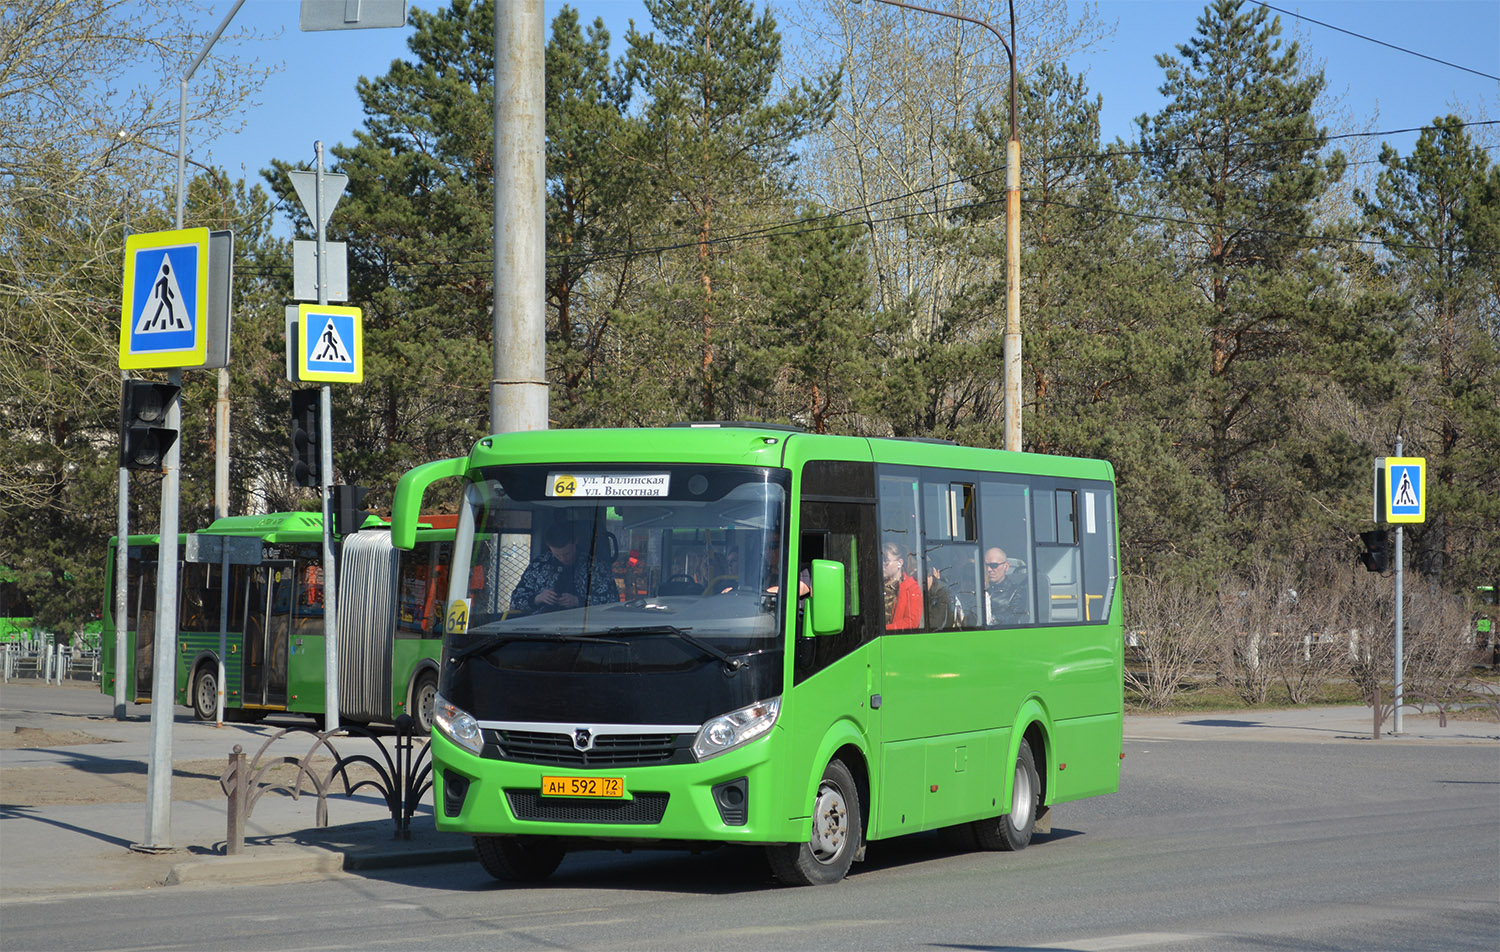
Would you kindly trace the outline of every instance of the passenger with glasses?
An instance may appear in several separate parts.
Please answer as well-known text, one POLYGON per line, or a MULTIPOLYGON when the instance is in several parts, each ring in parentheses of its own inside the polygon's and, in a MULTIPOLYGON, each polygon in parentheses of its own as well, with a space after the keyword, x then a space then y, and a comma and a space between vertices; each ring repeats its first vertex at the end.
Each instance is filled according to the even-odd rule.
POLYGON ((1013 564, 1002 548, 992 547, 985 552, 984 563, 985 586, 983 598, 985 624, 992 627, 1022 624, 1030 622, 1024 571, 1013 571, 1013 564))

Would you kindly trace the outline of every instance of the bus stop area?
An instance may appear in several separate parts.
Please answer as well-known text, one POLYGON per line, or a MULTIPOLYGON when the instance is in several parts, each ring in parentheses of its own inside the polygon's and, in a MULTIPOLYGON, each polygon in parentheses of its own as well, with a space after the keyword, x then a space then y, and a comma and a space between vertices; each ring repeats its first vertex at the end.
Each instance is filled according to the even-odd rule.
MULTIPOLYGON (((411 823, 411 839, 397 839, 389 808, 376 792, 367 788, 345 798, 338 787, 327 803, 328 826, 316 827, 316 794, 304 792, 299 799, 269 790, 257 804, 245 831, 245 849, 236 856, 226 855, 227 803, 218 780, 236 743, 252 754, 276 731, 308 719, 216 726, 192 720, 184 708, 175 710, 172 749, 174 772, 170 852, 138 852, 130 847, 142 839, 147 826, 146 771, 151 746, 149 705, 128 705, 126 721, 114 719, 111 700, 91 686, 14 682, 4 685, 0 708, 0 904, 90 892, 148 889, 171 885, 292 882, 341 875, 360 870, 468 860, 474 855, 467 837, 435 831, 430 790, 411 823)), ((1371 741, 1372 717, 1369 708, 1351 706, 1125 717, 1125 738, 1128 742, 1225 740, 1355 744, 1500 744, 1500 727, 1493 722, 1452 720, 1443 728, 1435 717, 1405 713, 1403 735, 1371 741)), ((284 739, 283 757, 301 755, 308 744, 284 739)))

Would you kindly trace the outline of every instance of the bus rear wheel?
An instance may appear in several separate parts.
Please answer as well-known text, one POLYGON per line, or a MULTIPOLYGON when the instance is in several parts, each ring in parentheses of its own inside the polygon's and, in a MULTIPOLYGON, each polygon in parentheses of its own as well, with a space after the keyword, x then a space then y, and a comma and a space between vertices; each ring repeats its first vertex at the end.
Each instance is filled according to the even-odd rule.
POLYGON ((415 722, 415 727, 418 733, 426 735, 432 732, 437 692, 437 677, 432 671, 426 671, 418 676, 412 690, 410 710, 415 722))
POLYGON ((1024 849, 1031 841, 1040 807, 1042 790, 1031 745, 1023 740, 1019 748, 1013 781, 1013 794, 1009 813, 998 817, 975 821, 970 825, 975 843, 981 850, 1018 851, 1024 849))
POLYGON ((495 879, 507 882, 528 883, 544 881, 559 867, 566 850, 544 837, 475 835, 473 839, 476 853, 483 868, 495 879))
POLYGON ((205 664, 199 666, 194 675, 192 683, 192 704, 194 715, 199 721, 215 721, 217 717, 218 693, 217 674, 213 665, 205 664))
POLYGON ((788 885, 829 885, 841 881, 846 875, 863 840, 862 815, 858 789, 852 775, 842 761, 834 758, 825 769, 814 801, 811 834, 807 843, 767 846, 768 861, 777 879, 788 885))

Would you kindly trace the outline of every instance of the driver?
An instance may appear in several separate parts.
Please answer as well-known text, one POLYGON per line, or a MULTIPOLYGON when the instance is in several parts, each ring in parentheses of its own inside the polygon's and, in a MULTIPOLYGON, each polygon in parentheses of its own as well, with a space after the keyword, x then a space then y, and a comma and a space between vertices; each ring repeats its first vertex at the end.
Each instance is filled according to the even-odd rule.
POLYGON ((578 607, 583 604, 602 604, 620 601, 610 565, 602 560, 579 562, 577 538, 571 524, 560 522, 549 527, 543 537, 546 553, 532 560, 512 594, 509 605, 513 611, 544 612, 578 607))

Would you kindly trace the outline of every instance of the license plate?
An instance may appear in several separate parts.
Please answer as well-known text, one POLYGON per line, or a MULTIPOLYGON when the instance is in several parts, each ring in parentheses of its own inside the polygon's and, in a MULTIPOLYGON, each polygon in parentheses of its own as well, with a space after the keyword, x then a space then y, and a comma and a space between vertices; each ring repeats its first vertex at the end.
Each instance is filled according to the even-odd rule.
POLYGON ((625 794, 623 777, 585 777, 543 776, 541 783, 541 796, 581 797, 623 798, 625 794))

